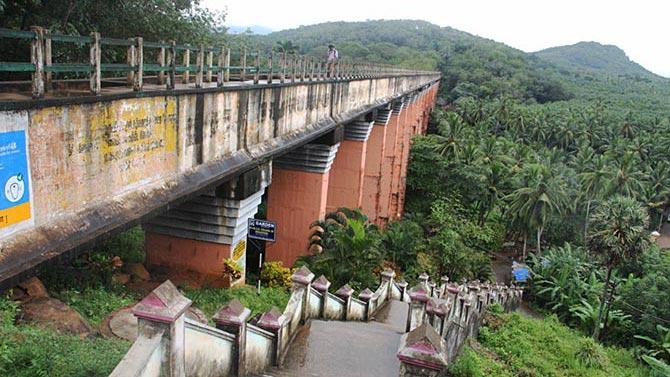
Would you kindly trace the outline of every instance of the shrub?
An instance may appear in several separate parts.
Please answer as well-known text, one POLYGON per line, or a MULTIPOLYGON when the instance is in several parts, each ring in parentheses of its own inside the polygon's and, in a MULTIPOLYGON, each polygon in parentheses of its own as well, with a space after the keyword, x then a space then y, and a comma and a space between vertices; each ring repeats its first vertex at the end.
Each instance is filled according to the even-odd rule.
POLYGON ((124 290, 119 287, 112 289, 107 289, 100 287, 95 288, 87 288, 81 291, 75 289, 65 290, 55 294, 56 297, 72 307, 88 320, 92 325, 97 326, 101 323, 103 319, 113 311, 127 305, 134 303, 137 298, 133 293, 124 290))
POLYGON ((603 354, 600 346, 591 338, 583 338, 580 343, 579 347, 576 351, 575 356, 579 361, 583 365, 590 368, 602 369, 605 364, 605 358, 603 354))
POLYGON ((255 287, 245 286, 227 289, 212 288, 198 289, 194 289, 188 288, 184 289, 184 294, 193 301, 193 306, 202 310, 210 319, 217 310, 230 301, 235 298, 239 299, 241 303, 252 311, 252 315, 268 311, 274 306, 278 307, 281 312, 288 302, 289 294, 284 288, 270 288, 262 287, 260 296, 255 287))
POLYGON ((284 267, 282 261, 276 261, 274 262, 268 262, 264 263, 261 274, 261 281, 264 286, 269 287, 274 287, 291 288, 291 276, 293 271, 290 268, 284 267))
POLYGON ((28 325, 14 325, 13 321, 17 311, 17 305, 6 298, 0 298, 0 375, 18 377, 48 376, 59 377, 88 377, 107 376, 113 369, 130 347, 130 343, 124 340, 112 339, 92 338, 82 339, 75 336, 60 334, 53 331, 28 325))

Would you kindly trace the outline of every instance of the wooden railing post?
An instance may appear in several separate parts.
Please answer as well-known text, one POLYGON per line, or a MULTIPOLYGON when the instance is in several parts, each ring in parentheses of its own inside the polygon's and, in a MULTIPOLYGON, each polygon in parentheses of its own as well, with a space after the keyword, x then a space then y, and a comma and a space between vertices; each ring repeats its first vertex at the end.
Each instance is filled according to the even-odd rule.
POLYGON ((42 27, 34 26, 30 29, 35 33, 35 37, 31 42, 31 62, 34 66, 35 70, 32 76, 32 94, 33 98, 40 98, 44 96, 45 89, 44 78, 44 30, 42 27))
POLYGON ((204 46, 201 44, 196 57, 196 70, 197 68, 195 83, 195 87, 197 88, 201 88, 203 83, 204 63, 204 46))
POLYGON ((135 62, 136 70, 133 83, 133 91, 141 91, 143 86, 143 37, 137 37, 135 43, 136 43, 135 62))
POLYGON ((52 58, 52 48, 51 41, 52 43, 51 36, 49 30, 44 30, 44 49, 45 71, 45 92, 48 92, 52 90, 52 74, 49 70, 53 63, 52 58))
POLYGON ((224 78, 224 74, 225 58, 225 54, 226 48, 222 45, 221 48, 218 58, 217 77, 217 86, 223 86, 224 78))
POLYGON ((101 53, 100 34, 97 32, 93 32, 91 35, 90 58, 91 71, 90 74, 90 89, 92 93, 96 95, 100 94, 101 90, 101 53))
POLYGON ((207 57, 206 66, 207 67, 206 72, 206 82, 211 83, 212 81, 213 58, 213 50, 211 47, 207 53, 207 57))
MULTIPOLYGON (((157 62, 161 69, 163 69, 166 65, 166 48, 163 46, 161 46, 157 57, 157 62)), ((157 77, 157 85, 161 85, 165 84, 165 72, 161 70, 161 71, 158 72, 157 77)), ((160 41, 160 45, 164 45, 165 41, 160 41)))
POLYGON ((228 48, 226 50, 226 55, 225 64, 226 68, 224 76, 224 82, 228 82, 230 79, 230 68, 231 54, 231 50, 232 49, 228 48))
POLYGON ((286 70, 286 53, 284 52, 281 53, 280 68, 280 83, 284 83, 285 82, 286 70))
POLYGON ((184 50, 183 59, 183 63, 185 70, 182 75, 182 83, 184 84, 188 84, 190 79, 190 45, 186 44, 186 50, 184 50))
POLYGON ((259 83, 260 73, 260 64, 261 66, 260 55, 261 57, 260 51, 257 50, 255 60, 255 64, 254 81, 253 79, 254 84, 258 84, 259 83))
POLYGON ((174 89, 176 80, 176 64, 177 66, 176 59, 176 41, 170 40, 169 42, 170 46, 168 52, 168 63, 169 67, 168 76, 167 89, 174 89))
POLYGON ((131 43, 127 48, 126 61, 127 65, 131 67, 131 70, 128 71, 126 75, 127 77, 127 87, 134 87, 134 82, 136 62, 136 49, 135 42, 133 38, 127 38, 131 43))
POLYGON ((246 79, 246 65, 247 55, 247 51, 246 47, 245 47, 241 56, 241 60, 240 64, 241 68, 240 77, 240 81, 244 82, 246 79))

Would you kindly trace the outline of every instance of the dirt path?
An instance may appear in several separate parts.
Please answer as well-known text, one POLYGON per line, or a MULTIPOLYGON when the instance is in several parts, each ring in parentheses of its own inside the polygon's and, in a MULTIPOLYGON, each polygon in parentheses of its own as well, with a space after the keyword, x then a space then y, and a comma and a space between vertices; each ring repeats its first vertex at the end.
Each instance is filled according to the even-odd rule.
MULTIPOLYGON (((492 268, 494 272, 496 282, 497 282, 509 285, 511 281, 512 273, 511 269, 512 261, 512 256, 499 253, 493 253, 494 257, 492 261, 492 268)), ((518 312, 533 318, 541 319, 543 316, 536 312, 529 307, 527 302, 523 300, 517 309, 518 312)))
POLYGON ((670 249, 670 224, 666 222, 666 223, 663 224, 661 231, 661 235, 657 240, 657 244, 663 249, 670 249))

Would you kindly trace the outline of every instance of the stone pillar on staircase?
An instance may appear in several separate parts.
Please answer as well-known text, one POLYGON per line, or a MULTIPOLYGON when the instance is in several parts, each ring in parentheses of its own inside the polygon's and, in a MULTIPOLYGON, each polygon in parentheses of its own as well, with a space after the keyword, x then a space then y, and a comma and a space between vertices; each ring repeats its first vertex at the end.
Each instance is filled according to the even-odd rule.
POLYGON ((213 319, 217 328, 232 334, 235 336, 235 346, 233 351, 234 355, 234 364, 233 372, 235 376, 241 377, 246 376, 246 349, 247 321, 251 313, 250 309, 246 308, 238 299, 234 299, 220 309, 214 314, 213 319))
POLYGON ((282 261, 285 266, 291 266, 299 256, 308 255, 310 228, 310 224, 318 220, 323 220, 326 213, 330 170, 337 153, 344 131, 343 127, 339 128, 315 141, 300 147, 274 160, 272 183, 268 190, 267 218, 277 222, 277 238, 276 242, 268 244, 266 251, 266 260, 273 261, 282 261))
MULTIPOLYGON (((164 377, 182 377, 186 376, 185 363, 185 315, 192 302, 181 294, 171 281, 167 280, 155 289, 133 307, 132 312, 138 319, 138 338, 152 338, 156 336, 161 336, 164 345, 161 365, 164 377)), ((128 371, 115 369, 110 376, 126 376, 128 371)), ((119 364, 122 368, 124 364, 119 364)))
POLYGON ((242 276, 236 283, 244 282, 246 253, 247 220, 256 214, 266 186, 270 184, 272 173, 272 165, 268 163, 253 169, 152 219, 143 225, 146 232, 145 244, 146 262, 149 268, 176 280, 183 281, 198 285, 229 286, 230 282, 224 275, 226 260, 232 260, 242 270, 242 276))
POLYGON ((428 290, 423 284, 420 283, 409 290, 410 304, 408 310, 407 324, 406 331, 409 332, 425 323, 426 309, 426 305, 430 298, 428 290))
POLYGON ((447 346, 445 342, 439 334, 429 324, 426 323, 405 334, 401 338, 400 345, 397 356, 401 363, 400 372, 400 377, 437 377, 448 366, 448 361, 446 351, 447 346))
POLYGON ((344 138, 340 144, 337 154, 330 171, 327 202, 327 212, 332 212, 339 208, 344 207, 352 209, 361 208, 362 204, 368 139, 372 130, 373 120, 373 113, 369 113, 344 126, 344 138))

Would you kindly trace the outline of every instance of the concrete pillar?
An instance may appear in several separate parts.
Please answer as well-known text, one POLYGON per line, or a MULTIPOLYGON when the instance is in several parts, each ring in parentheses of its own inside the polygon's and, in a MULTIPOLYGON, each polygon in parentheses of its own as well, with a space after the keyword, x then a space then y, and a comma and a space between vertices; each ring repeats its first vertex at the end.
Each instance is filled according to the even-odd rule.
POLYGON ((362 204, 367 150, 367 142, 371 132, 373 122, 372 113, 345 125, 344 130, 344 138, 340 145, 332 167, 330 171, 327 202, 327 212, 332 212, 339 208, 344 207, 353 209, 360 208, 362 204))
POLYGON ((398 189, 398 198, 396 212, 396 218, 400 219, 404 213, 404 209, 406 188, 406 180, 409 161, 412 142, 412 137, 419 132, 419 112, 423 110, 423 107, 419 100, 419 93, 414 93, 410 96, 408 116, 406 122, 406 130, 404 134, 403 145, 401 156, 400 173, 400 179, 398 189))
POLYGON ((324 318, 326 309, 327 301, 328 290, 331 284, 323 274, 320 277, 312 282, 312 287, 322 295, 322 299, 320 304, 319 313, 319 318, 324 318))
POLYGON ((391 214, 391 197, 393 185, 394 165, 394 161, 398 151, 398 139, 400 132, 401 115, 404 105, 401 99, 393 103, 391 116, 387 127, 386 140, 384 151, 384 158, 382 167, 380 187, 381 185, 380 194, 378 217, 379 221, 378 225, 383 226, 390 220, 391 214))
POLYGON ((407 324, 406 331, 409 332, 425 323, 424 321, 426 313, 426 305, 430 298, 429 293, 423 284, 420 283, 410 289, 409 293, 410 299, 410 304, 408 310, 407 324))
MULTIPOLYGON (((138 319, 138 332, 139 336, 149 337, 162 332, 165 346, 163 350, 162 375, 169 377, 182 377, 186 376, 185 365, 185 329, 184 325, 185 313, 191 305, 191 300, 183 296, 171 282, 167 280, 155 289, 141 301, 133 307, 132 312, 138 319)), ((128 371, 115 370, 110 376, 123 376, 128 371)))
POLYGON ((401 186, 403 182, 401 178, 405 155, 409 156, 409 127, 413 109, 411 105, 411 96, 408 95, 402 98, 402 110, 399 114, 398 119, 398 125, 396 133, 396 140, 392 166, 392 175, 389 204, 388 221, 398 220, 400 217, 399 207, 401 186))
POLYGON ((426 323, 401 337, 400 345, 397 356, 401 363, 400 372, 400 377, 414 377, 418 376, 427 377, 438 377, 448 364, 447 353, 447 346, 445 342, 437 332, 430 325, 426 323))
POLYGON ((390 104, 377 110, 372 129, 367 144, 367 151, 365 161, 365 168, 361 209, 367 215, 370 221, 379 225, 380 223, 380 200, 382 196, 382 175, 385 158, 385 152, 388 126, 391 116, 391 106, 390 104))
POLYGON ((288 342, 288 337, 287 326, 289 319, 284 316, 277 307, 273 306, 270 311, 262 314, 257 323, 258 326, 274 334, 275 336, 274 352, 272 356, 272 365, 280 365, 282 361, 282 357, 284 354, 284 350, 288 342))
POLYGON ((272 180, 272 184, 268 190, 268 201, 267 218, 277 222, 277 241, 267 245, 266 260, 283 262, 284 266, 292 266, 297 257, 308 254, 310 226, 313 222, 324 219, 326 211, 329 181, 329 172, 334 161, 343 135, 343 129, 339 129, 312 143, 302 146, 275 160, 272 180))
POLYGON ((233 351, 234 355, 233 370, 234 375, 240 377, 246 376, 246 333, 247 321, 251 313, 250 309, 244 307, 238 299, 234 299, 222 307, 214 314, 213 319, 217 328, 235 335, 235 346, 233 351))
POLYGON ((350 315, 351 299, 353 294, 354 290, 347 284, 343 286, 335 292, 335 295, 342 299, 345 303, 344 316, 345 317, 341 319, 347 321, 350 315))
POLYGON ((225 270, 224 260, 231 259, 242 269, 242 276, 236 282, 243 283, 246 257, 247 220, 256 214, 265 188, 270 182, 272 174, 271 164, 265 164, 249 171, 151 220, 144 225, 146 232, 145 246, 146 252, 146 263, 150 269, 166 274, 175 280, 188 282, 197 285, 208 285, 220 287, 229 286, 231 282, 223 275, 225 270))

